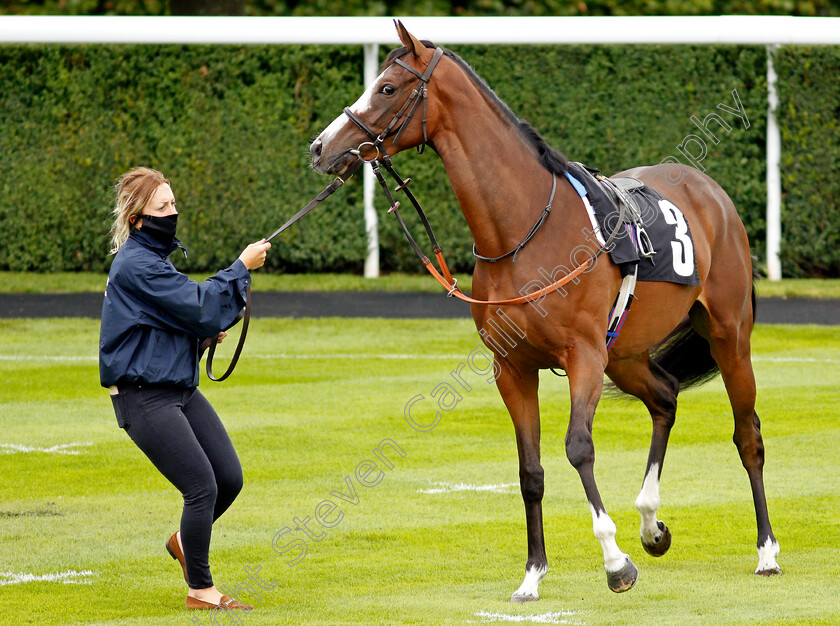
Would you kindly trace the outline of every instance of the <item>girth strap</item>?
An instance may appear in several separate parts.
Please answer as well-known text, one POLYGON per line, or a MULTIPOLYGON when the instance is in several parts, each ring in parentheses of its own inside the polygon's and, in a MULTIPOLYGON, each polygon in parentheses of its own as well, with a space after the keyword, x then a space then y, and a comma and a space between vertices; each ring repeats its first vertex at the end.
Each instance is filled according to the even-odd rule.
POLYGON ((608 350, 617 339, 630 308, 634 295, 638 270, 638 264, 636 264, 632 273, 627 274, 623 279, 618 295, 609 316, 606 337, 606 346, 608 350))

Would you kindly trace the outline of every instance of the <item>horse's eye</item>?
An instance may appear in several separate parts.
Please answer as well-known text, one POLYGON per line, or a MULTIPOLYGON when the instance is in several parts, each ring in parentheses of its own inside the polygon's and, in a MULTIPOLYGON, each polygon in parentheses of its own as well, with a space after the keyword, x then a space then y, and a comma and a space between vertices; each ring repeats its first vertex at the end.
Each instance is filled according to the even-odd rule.
POLYGON ((390 84, 386 84, 381 87, 380 92, 381 93, 387 96, 388 96, 392 95, 396 93, 396 88, 390 84))

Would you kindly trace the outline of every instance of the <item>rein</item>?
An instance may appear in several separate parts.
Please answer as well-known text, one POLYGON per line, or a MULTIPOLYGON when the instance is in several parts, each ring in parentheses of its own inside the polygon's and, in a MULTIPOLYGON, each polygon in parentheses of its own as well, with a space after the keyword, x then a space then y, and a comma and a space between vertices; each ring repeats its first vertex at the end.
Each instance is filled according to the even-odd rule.
MULTIPOLYGON (((245 306, 236 318, 231 326, 235 325, 239 320, 243 320, 242 330, 233 356, 227 370, 217 378, 213 373, 212 363, 219 335, 205 339, 199 346, 199 359, 209 347, 206 363, 206 374, 211 381, 220 382, 226 379, 233 371, 237 363, 246 339, 251 313, 251 289, 249 284, 246 288, 246 302, 245 306)), ((338 177, 323 190, 312 200, 265 240, 269 242, 302 218, 345 183, 362 165, 362 161, 357 159, 344 174, 344 178, 338 177)))
MULTIPOLYGON (((541 299, 572 281, 591 267, 599 256, 609 249, 615 239, 623 228, 625 206, 621 204, 619 217, 616 226, 599 250, 573 270, 549 285, 516 298, 493 300, 479 300, 466 295, 457 286, 457 280, 452 275, 445 260, 443 252, 437 241, 427 217, 421 206, 409 188, 410 178, 403 180, 393 167, 389 156, 385 154, 371 164, 374 173, 390 205, 389 212, 395 215, 409 243, 420 258, 425 268, 447 291, 447 297, 455 297, 470 304, 493 305, 506 305, 521 304, 541 299), (434 255, 441 270, 435 267, 416 242, 399 213, 400 202, 395 202, 380 169, 380 165, 392 176, 397 184, 396 191, 403 191, 414 207, 422 223, 433 246, 434 255)), ((550 202, 543 213, 525 239, 515 248, 496 260, 515 254, 530 240, 545 220, 551 208, 550 202)), ((556 177, 552 189, 552 201, 556 183, 556 177)))
MULTIPOLYGON (((420 101, 423 100, 422 143, 417 147, 420 154, 427 143, 426 110, 428 95, 427 85, 443 53, 443 48, 436 48, 433 57, 422 74, 398 58, 394 62, 418 77, 418 83, 382 132, 378 134, 368 127, 362 119, 347 107, 343 113, 371 139, 350 152, 362 161, 370 164, 374 175, 379 183, 389 204, 389 212, 395 215, 404 234, 426 269, 447 291, 447 297, 455 297, 471 304, 494 305, 506 305, 521 304, 541 299, 572 281, 591 267, 599 256, 608 249, 623 227, 624 205, 620 207, 620 217, 615 228, 606 241, 596 253, 569 273, 549 285, 519 297, 499 300, 479 300, 466 295, 457 286, 457 280, 452 276, 425 212, 409 188, 410 178, 403 180, 395 170, 389 156, 382 146, 383 142, 396 132, 393 142, 394 146, 414 114, 420 101), (397 183, 395 191, 402 191, 414 207, 429 237, 440 271, 436 268, 416 242, 399 213, 400 202, 394 200, 382 172, 383 167, 397 183), (397 126, 404 114, 406 118, 397 126)), ((474 244, 473 251, 478 260, 493 263, 513 255, 514 262, 518 253, 533 237, 545 222, 551 210, 556 190, 556 176, 553 175, 549 201, 539 218, 521 243, 508 252, 498 257, 486 257, 478 254, 474 244)))

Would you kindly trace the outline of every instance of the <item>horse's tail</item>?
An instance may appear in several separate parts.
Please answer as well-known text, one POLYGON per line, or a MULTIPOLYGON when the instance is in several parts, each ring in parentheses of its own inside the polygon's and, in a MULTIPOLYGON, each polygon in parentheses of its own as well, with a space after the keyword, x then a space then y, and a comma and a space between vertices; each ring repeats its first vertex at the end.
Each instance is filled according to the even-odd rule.
POLYGON ((712 357, 709 342, 691 326, 690 318, 686 317, 664 340, 651 349, 651 359, 679 381, 680 390, 701 385, 715 377, 719 372, 718 366, 712 357))
MULTIPOLYGON (((703 337, 691 326, 690 320, 687 316, 666 338, 651 350, 651 359, 669 373, 677 378, 680 384, 680 390, 701 385, 714 378, 719 372, 718 366, 712 357, 709 342, 703 337)), ((755 286, 753 282, 751 297, 753 322, 756 315, 756 303, 755 286)))

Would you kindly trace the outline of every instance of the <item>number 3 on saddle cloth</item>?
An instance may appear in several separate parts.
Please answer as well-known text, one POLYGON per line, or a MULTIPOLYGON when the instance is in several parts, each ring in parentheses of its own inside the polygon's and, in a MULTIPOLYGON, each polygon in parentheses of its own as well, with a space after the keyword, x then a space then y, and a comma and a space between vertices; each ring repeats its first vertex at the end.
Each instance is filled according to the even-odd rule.
POLYGON ((640 181, 629 178, 606 179, 598 171, 576 162, 569 162, 566 177, 584 201, 594 232, 600 243, 604 244, 604 233, 612 233, 620 214, 619 202, 624 204, 624 228, 613 241, 608 250, 612 259, 620 268, 624 279, 609 318, 606 341, 608 350, 616 340, 630 308, 636 281, 667 282, 698 286, 699 282, 691 233, 682 211, 669 200, 640 181))

